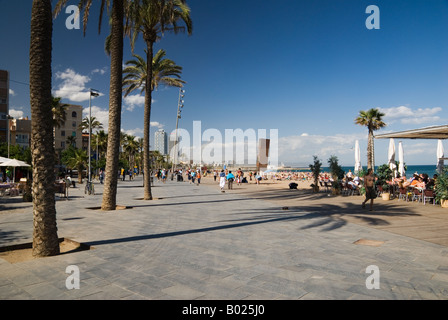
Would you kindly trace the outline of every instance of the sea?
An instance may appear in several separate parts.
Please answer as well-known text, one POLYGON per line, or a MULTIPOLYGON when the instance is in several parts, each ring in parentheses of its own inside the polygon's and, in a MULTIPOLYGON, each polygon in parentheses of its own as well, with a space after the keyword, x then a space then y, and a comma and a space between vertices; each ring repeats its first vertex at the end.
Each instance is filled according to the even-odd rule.
MULTIPOLYGON (((428 174, 428 176, 432 178, 434 174, 438 174, 436 165, 407 165, 406 168, 406 177, 409 178, 413 176, 413 174, 417 172, 419 174, 424 173, 428 174)), ((309 168, 302 167, 300 168, 292 169, 292 168, 287 170, 287 171, 296 172, 310 172, 309 168)), ((343 166, 341 168, 347 173, 350 169, 353 173, 354 171, 354 166, 343 166)), ((331 168, 327 167, 321 167, 321 172, 325 172, 329 173, 331 168)), ((367 167, 363 167, 364 170, 367 170, 367 167)), ((277 170, 282 171, 281 167, 277 170)), ((376 166, 375 171, 377 170, 378 166, 376 166)))
MULTIPOLYGON (((409 178, 413 176, 413 174, 417 172, 419 174, 424 173, 428 174, 428 176, 432 178, 434 174, 438 174, 436 165, 407 165, 406 168, 406 177, 409 178)), ((347 173, 350 169, 353 173, 354 171, 354 166, 342 166, 342 169, 347 173)), ((322 167, 321 170, 323 172, 330 172, 329 167, 322 167)), ((375 166, 375 171, 377 170, 378 166, 375 166)), ((364 170, 368 168, 363 166, 364 170)))

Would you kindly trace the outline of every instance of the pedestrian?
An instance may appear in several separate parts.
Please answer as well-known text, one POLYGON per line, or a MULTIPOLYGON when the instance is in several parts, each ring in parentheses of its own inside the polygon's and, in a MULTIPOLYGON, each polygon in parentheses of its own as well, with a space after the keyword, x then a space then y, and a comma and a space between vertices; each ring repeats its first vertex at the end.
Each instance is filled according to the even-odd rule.
POLYGON ((232 171, 229 171, 229 172, 226 178, 228 182, 228 188, 229 190, 233 189, 233 184, 235 177, 232 173, 232 171))
POLYGON ((224 189, 226 182, 226 176, 224 170, 225 169, 223 169, 220 174, 220 179, 219 183, 221 190, 221 192, 225 192, 224 189))
POLYGON ((374 200, 377 196, 374 183, 375 179, 373 173, 373 169, 369 168, 367 172, 367 175, 364 176, 364 185, 366 190, 365 199, 362 204, 362 208, 366 208, 366 202, 370 200, 370 211, 373 211, 373 204, 374 200))
POLYGON ((103 184, 104 178, 104 171, 101 169, 99 173, 99 176, 100 184, 103 184))
POLYGON ((194 185, 196 177, 196 173, 194 170, 191 175, 191 180, 194 185))
POLYGON ((215 183, 218 175, 218 174, 217 170, 214 170, 214 179, 215 183))
POLYGON ((197 170, 197 176, 196 174, 197 182, 198 187, 200 184, 201 176, 201 174, 200 170, 197 170))
POLYGON ((187 170, 187 176, 189 183, 190 184, 191 184, 191 180, 192 178, 191 174, 191 170, 187 170))

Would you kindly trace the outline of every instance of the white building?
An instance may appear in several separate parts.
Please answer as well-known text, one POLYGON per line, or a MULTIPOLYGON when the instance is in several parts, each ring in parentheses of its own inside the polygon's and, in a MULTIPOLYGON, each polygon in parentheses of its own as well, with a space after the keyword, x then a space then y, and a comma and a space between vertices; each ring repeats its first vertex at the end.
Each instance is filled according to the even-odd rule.
POLYGON ((156 132, 155 133, 155 137, 154 146, 155 146, 154 150, 158 151, 163 155, 167 155, 168 153, 168 137, 166 132, 162 129, 161 129, 156 132))

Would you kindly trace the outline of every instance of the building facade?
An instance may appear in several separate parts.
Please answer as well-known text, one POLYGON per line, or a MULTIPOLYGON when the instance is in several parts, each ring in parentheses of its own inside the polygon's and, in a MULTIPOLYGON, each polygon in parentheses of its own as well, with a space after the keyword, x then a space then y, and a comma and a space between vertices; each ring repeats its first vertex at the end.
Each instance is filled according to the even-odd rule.
POLYGON ((55 146, 55 150, 58 151, 58 150, 62 151, 68 148, 71 144, 78 149, 82 149, 82 131, 80 127, 81 123, 82 123, 83 107, 79 105, 68 105, 66 109, 66 120, 64 124, 62 124, 60 128, 54 128, 55 146))
POLYGON ((166 132, 162 129, 161 129, 156 132, 155 133, 155 139, 154 143, 155 147, 154 150, 158 151, 164 156, 168 154, 168 137, 166 132))
POLYGON ((15 119, 10 120, 10 141, 11 145, 18 145, 23 148, 30 148, 31 144, 31 120, 27 117, 23 118, 15 119))
POLYGON ((9 105, 9 72, 5 70, 0 70, 0 143, 7 143, 8 129, 9 105))

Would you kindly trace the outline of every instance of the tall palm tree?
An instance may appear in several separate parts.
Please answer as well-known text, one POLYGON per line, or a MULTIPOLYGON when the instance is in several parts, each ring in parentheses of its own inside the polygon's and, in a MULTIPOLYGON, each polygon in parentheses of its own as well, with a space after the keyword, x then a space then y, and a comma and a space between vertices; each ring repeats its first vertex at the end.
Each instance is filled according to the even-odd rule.
POLYGON ((386 115, 383 113, 381 113, 378 109, 372 108, 366 111, 360 111, 358 116, 355 120, 356 124, 364 126, 368 128, 368 144, 367 151, 368 169, 374 169, 375 165, 374 158, 374 136, 373 132, 382 128, 386 126, 386 124, 382 118, 386 115))
MULTIPOLYGON (((110 52, 111 60, 111 69, 109 99, 109 120, 108 143, 108 149, 106 161, 106 170, 105 181, 101 208, 106 211, 116 210, 117 187, 118 179, 119 147, 121 124, 122 96, 122 74, 123 52, 123 43, 125 10, 132 1, 126 0, 113 0, 110 20, 111 24, 110 52)), ((85 33, 92 0, 80 0, 79 5, 81 9, 85 8, 83 22, 85 33)), ((110 6, 110 0, 101 0, 101 6, 99 24, 99 33, 101 30, 102 17, 105 8, 110 6)), ((55 10, 55 15, 57 15, 68 0, 59 0, 55 10)), ((132 2, 139 2, 135 0, 132 2)))
MULTIPOLYGON (((126 28, 126 33, 132 37, 131 43, 132 49, 138 36, 141 32, 147 47, 147 56, 146 61, 153 61, 154 54, 153 49, 154 44, 160 39, 166 31, 172 31, 175 33, 187 31, 190 35, 192 32, 192 22, 190 16, 190 9, 187 5, 185 0, 142 0, 132 2, 129 8, 130 23, 126 28), (186 24, 184 26, 178 25, 180 23, 186 24)), ((144 200, 152 200, 152 196, 150 180, 151 176, 150 169, 150 152, 149 148, 150 136, 150 120, 152 93, 151 86, 147 85, 145 89, 144 131, 144 200)), ((146 83, 152 83, 153 75, 153 63, 147 63, 147 76, 146 83)))
MULTIPOLYGON (((153 77, 151 87, 152 91, 157 90, 158 86, 162 85, 174 87, 183 87, 186 82, 180 79, 182 71, 182 67, 175 64, 175 62, 169 59, 164 58, 166 55, 166 50, 160 49, 153 58, 153 77)), ((134 91, 140 89, 142 94, 145 92, 146 81, 147 77, 147 64, 145 58, 133 53, 134 59, 126 62, 127 67, 123 71, 124 76, 123 79, 123 84, 125 91, 125 97, 134 91)), ((148 53, 146 49, 144 53, 148 53)))
POLYGON ((51 66, 52 48, 52 11, 51 0, 33 0, 31 18, 30 57, 30 102, 32 119, 31 124, 31 140, 33 179, 32 187, 33 191, 33 255, 39 257, 58 255, 60 251, 57 229, 54 184, 54 171, 55 157, 53 129, 52 100, 51 88, 52 84, 52 70, 51 66))
POLYGON ((93 147, 98 149, 98 158, 100 159, 104 157, 107 149, 107 135, 104 130, 99 130, 94 136, 93 141, 92 139, 93 147))

